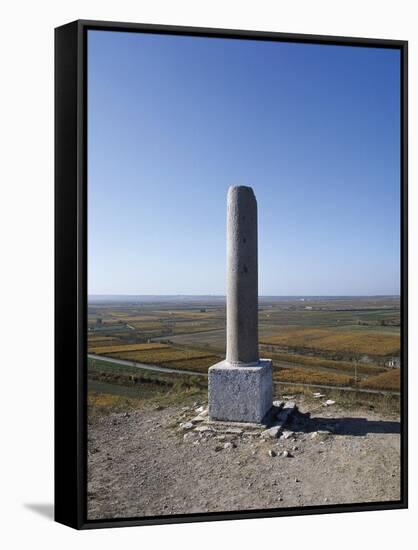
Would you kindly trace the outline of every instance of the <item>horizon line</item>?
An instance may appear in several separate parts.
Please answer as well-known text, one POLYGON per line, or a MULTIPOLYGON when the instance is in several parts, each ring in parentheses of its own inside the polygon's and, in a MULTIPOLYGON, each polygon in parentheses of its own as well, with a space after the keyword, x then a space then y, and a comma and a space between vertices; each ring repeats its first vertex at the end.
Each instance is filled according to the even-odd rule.
MULTIPOLYGON (((400 293, 380 293, 378 294, 259 294, 258 297, 400 297, 400 293)), ((88 297, 109 296, 132 297, 155 297, 153 296, 170 297, 226 297, 226 294, 195 294, 177 293, 172 294, 168 293, 156 294, 137 294, 129 293, 125 294, 113 293, 108 294, 106 293, 99 293, 97 294, 88 294, 88 297)))

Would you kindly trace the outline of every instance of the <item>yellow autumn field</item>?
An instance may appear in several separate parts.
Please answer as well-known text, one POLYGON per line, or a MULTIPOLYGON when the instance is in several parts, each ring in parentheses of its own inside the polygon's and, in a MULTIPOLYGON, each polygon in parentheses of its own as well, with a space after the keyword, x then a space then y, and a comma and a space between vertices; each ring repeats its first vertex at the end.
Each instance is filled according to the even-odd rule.
POLYGON ((365 331, 345 329, 325 328, 296 328, 284 328, 276 335, 267 336, 261 339, 261 344, 274 345, 278 345, 288 348, 305 348, 325 351, 367 354, 381 356, 399 353, 400 343, 400 339, 398 335, 379 331, 365 331))

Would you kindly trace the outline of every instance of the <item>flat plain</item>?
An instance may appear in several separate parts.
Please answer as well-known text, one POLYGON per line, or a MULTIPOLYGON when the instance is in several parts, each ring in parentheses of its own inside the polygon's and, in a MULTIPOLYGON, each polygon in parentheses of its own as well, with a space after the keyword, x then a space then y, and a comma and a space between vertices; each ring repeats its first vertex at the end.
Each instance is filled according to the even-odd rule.
MULTIPOLYGON (((260 356, 272 358, 275 381, 320 384, 400 391, 400 310, 399 297, 386 297, 288 298, 261 298, 259 308, 259 330, 260 356)), ((88 349, 90 354, 150 365, 206 373, 210 366, 225 356, 225 304, 221 298, 187 297, 175 297, 170 299, 162 297, 151 301, 113 299, 90 302, 88 316, 88 349)))

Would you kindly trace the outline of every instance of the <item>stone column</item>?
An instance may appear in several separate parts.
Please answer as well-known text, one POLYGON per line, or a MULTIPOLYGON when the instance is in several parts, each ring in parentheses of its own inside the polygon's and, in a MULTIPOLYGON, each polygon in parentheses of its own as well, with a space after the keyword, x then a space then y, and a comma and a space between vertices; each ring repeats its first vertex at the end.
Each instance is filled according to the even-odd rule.
POLYGON ((226 361, 232 364, 247 363, 257 363, 259 359, 258 346, 258 264, 257 241, 257 202, 252 188, 243 186, 229 187, 227 199, 227 334, 226 361))
POLYGON ((259 359, 258 346, 258 266, 257 243, 257 202, 253 191, 250 187, 237 186, 229 188, 227 202, 227 346, 226 359, 209 368, 208 384, 209 416, 212 420, 261 423, 272 406, 272 368, 270 359, 259 359))

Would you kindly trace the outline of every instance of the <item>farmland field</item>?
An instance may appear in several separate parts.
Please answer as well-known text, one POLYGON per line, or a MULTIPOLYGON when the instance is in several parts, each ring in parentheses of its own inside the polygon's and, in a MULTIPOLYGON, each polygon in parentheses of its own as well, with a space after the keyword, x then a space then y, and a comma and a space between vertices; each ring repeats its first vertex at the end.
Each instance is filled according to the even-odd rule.
POLYGON ((375 330, 370 330, 357 327, 327 328, 314 329, 312 328, 292 328, 282 328, 279 334, 268 337, 262 337, 260 343, 278 345, 289 349, 305 349, 322 350, 326 352, 337 352, 374 355, 383 356, 390 354, 399 354, 400 348, 399 335, 375 330))
POLYGON ((91 353, 102 354, 109 354, 123 352, 128 352, 148 350, 156 350, 163 349, 169 347, 165 344, 157 343, 141 343, 139 344, 130 344, 110 345, 102 347, 94 345, 95 346, 89 346, 89 350, 91 353))
MULTIPOLYGON (((341 297, 297 298, 261 297, 259 301, 259 331, 260 355, 273 359, 274 379, 283 382, 322 384, 336 386, 400 390, 400 310, 399 297, 341 297)), ((225 303, 222 297, 172 297, 90 299, 88 314, 88 352, 97 355, 126 361, 205 373, 209 367, 223 358, 225 353, 225 303)))

